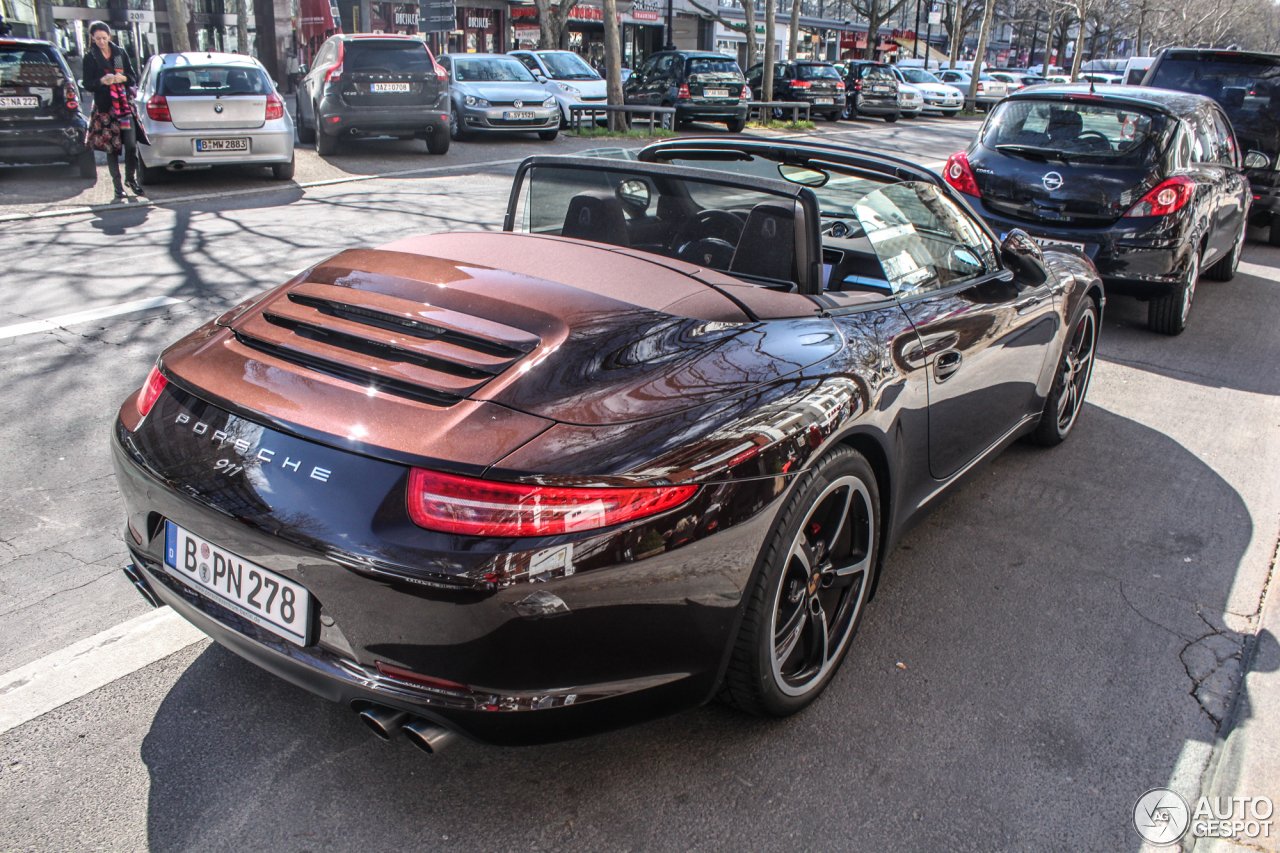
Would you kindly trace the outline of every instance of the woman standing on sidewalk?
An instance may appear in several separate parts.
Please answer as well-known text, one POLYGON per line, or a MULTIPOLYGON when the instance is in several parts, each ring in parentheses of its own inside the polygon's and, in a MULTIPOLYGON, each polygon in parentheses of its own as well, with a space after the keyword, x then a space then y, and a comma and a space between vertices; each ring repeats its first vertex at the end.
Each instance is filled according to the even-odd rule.
POLYGON ((94 93, 94 108, 87 136, 87 146, 106 153, 115 192, 115 200, 125 199, 125 185, 137 196, 145 195, 135 176, 137 160, 136 145, 137 118, 129 95, 129 89, 137 84, 137 78, 127 53, 111 40, 111 30, 106 23, 99 21, 90 25, 90 34, 93 44, 86 52, 83 63, 83 87, 94 93), (122 148, 125 156, 126 175, 122 186, 119 164, 119 156, 122 148))

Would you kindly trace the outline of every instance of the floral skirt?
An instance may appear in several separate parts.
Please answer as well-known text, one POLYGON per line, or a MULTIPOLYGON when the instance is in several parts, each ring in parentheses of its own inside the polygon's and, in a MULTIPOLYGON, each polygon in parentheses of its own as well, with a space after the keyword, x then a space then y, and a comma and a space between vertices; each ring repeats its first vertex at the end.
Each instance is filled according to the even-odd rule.
POLYGON ((95 111, 92 115, 89 128, 86 135, 86 145, 95 150, 118 154, 122 151, 121 132, 119 117, 112 114, 95 111))

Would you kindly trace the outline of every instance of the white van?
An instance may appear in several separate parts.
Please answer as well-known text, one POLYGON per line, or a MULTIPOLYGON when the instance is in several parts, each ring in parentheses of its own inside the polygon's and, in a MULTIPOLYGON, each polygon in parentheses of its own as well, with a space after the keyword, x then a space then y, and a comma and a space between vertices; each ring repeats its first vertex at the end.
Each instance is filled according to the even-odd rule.
POLYGON ((1124 67, 1124 78, 1123 83, 1126 85, 1140 85, 1154 61, 1154 57, 1132 57, 1127 60, 1124 67))

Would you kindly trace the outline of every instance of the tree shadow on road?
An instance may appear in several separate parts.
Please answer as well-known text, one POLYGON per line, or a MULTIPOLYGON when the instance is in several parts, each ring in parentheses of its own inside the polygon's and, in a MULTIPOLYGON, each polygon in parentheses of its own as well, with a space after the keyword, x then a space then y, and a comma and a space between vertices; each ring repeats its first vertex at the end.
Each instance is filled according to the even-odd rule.
POLYGON ((884 578, 843 668, 822 698, 802 714, 780 722, 746 717, 715 705, 611 734, 536 748, 498 749, 465 742, 429 758, 404 741, 377 742, 346 709, 309 695, 214 645, 199 657, 162 701, 141 750, 150 774, 148 833, 150 849, 416 850, 455 849, 849 851, 1138 850, 1130 816, 1138 795, 1171 779, 1184 739, 1212 743, 1223 697, 1197 696, 1187 652, 1213 636, 1240 643, 1218 619, 1254 527, 1245 504, 1225 480, 1167 436, 1096 407, 1086 408, 1069 443, 1049 452, 1016 444, 911 533, 889 558, 884 578))

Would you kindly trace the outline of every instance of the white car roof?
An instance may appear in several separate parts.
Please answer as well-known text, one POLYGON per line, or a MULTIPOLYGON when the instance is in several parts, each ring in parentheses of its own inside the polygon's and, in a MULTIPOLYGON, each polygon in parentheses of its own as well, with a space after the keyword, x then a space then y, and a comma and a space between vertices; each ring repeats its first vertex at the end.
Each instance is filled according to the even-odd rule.
POLYGON ((239 54, 216 52, 187 52, 185 53, 171 53, 159 55, 164 67, 191 66, 240 66, 256 68, 263 68, 255 58, 239 54))

